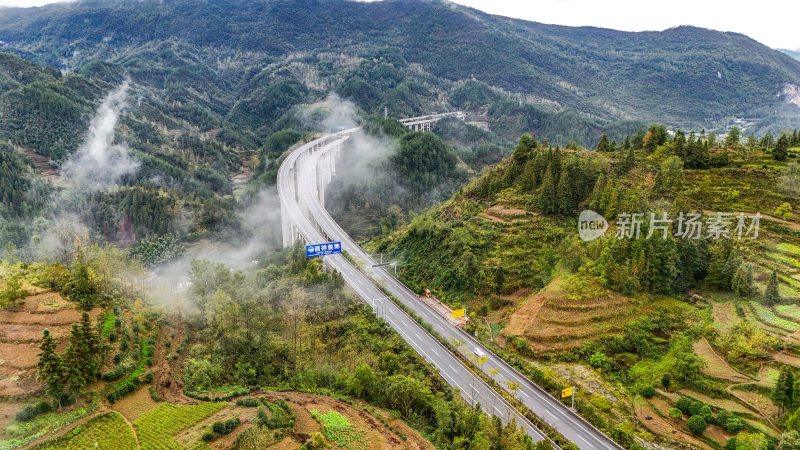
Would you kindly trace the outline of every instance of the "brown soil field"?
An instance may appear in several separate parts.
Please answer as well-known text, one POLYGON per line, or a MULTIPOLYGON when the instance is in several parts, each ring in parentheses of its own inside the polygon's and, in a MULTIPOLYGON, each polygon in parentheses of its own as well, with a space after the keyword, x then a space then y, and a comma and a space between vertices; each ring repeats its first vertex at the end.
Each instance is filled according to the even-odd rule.
POLYGON ((193 400, 184 395, 181 370, 186 353, 178 354, 176 349, 186 337, 186 329, 178 320, 171 321, 160 329, 158 337, 155 355, 155 363, 153 367, 154 385, 160 398, 165 401, 178 404, 195 403, 193 400), (171 354, 178 356, 171 361, 167 358, 171 354))
POLYGON ((720 356, 716 353, 704 336, 692 345, 695 352, 707 365, 700 371, 710 377, 728 381, 735 383, 746 383, 754 380, 742 374, 734 369, 720 356))
MULTIPOLYGON (((723 408, 736 413, 758 417, 756 412, 732 399, 726 399, 714 398, 693 390, 685 389, 678 391, 682 394, 717 408, 723 408)), ((678 396, 676 394, 673 400, 677 400, 678 396)))
POLYGON ((44 292, 42 293, 28 296, 22 303, 22 309, 29 311, 51 312, 56 311, 61 308, 69 308, 73 306, 57 292, 44 292))
POLYGON ((713 311, 714 327, 721 331, 727 330, 741 320, 737 313, 733 304, 729 303, 713 303, 713 311))
POLYGON ((566 282, 556 278, 544 289, 532 295, 509 317, 509 321, 503 333, 508 336, 521 336, 526 338, 532 349, 538 352, 564 351, 578 347, 586 342, 620 332, 636 310, 627 299, 604 290, 600 290, 601 295, 586 299, 575 298, 563 289, 566 282))
POLYGON ((24 403, 8 402, 0 402, 0 440, 2 440, 3 432, 14 420, 16 413, 20 411, 25 405, 24 403))
POLYGON ((774 360, 781 363, 789 365, 796 368, 800 368, 800 357, 790 354, 783 352, 778 352, 771 355, 774 360))
MULTIPOLYGON (((4 324, 0 330, 0 342, 11 343, 38 343, 41 339, 44 328, 48 329, 54 338, 60 340, 67 337, 70 332, 70 326, 66 325, 53 325, 45 327, 41 325, 37 325, 17 324, 12 323, 4 324)), ((0 354, 0 359, 2 359, 2 354, 0 354)))
POLYGON ((366 439, 370 444, 370 449, 378 450, 393 449, 434 449, 433 445, 421 436, 417 432, 401 421, 392 419, 387 412, 377 409, 371 411, 373 415, 355 407, 329 397, 293 392, 286 392, 282 393, 269 393, 264 396, 271 401, 283 399, 289 403, 297 415, 295 430, 297 434, 307 435, 315 431, 322 431, 319 425, 309 412, 316 410, 321 412, 336 411, 346 417, 355 427, 366 431, 366 439), (374 416, 380 416, 393 427, 395 431, 390 430, 374 416), (301 409, 305 410, 307 415, 301 415, 296 413, 301 409))
POLYGON ((500 205, 496 205, 487 209, 480 214, 481 217, 492 222, 503 223, 510 221, 522 219, 532 213, 524 210, 511 208, 506 208, 500 205))
POLYGON ((112 409, 122 414, 130 423, 148 411, 157 406, 158 403, 152 400, 147 387, 143 387, 132 394, 124 397, 113 404, 112 409))
POLYGON ((213 423, 219 421, 224 421, 233 418, 238 417, 242 423, 234 432, 227 436, 217 439, 211 443, 211 448, 231 448, 237 436, 251 426, 254 425, 248 422, 257 414, 258 408, 250 407, 229 406, 210 416, 198 423, 180 432, 175 438, 180 443, 185 447, 188 448, 200 441, 204 432, 210 429, 213 423))
MULTIPOLYGON (((43 292, 27 297, 12 309, 0 311, 0 385, 0 398, 21 397, 35 394, 41 390, 42 386, 36 379, 36 366, 38 362, 38 346, 44 329, 47 328, 59 342, 59 349, 63 350, 72 324, 80 320, 81 312, 59 294, 52 292, 43 292)), ((95 321, 101 312, 98 307, 88 313, 95 321)))
POLYGON ((735 389, 731 389, 730 392, 743 401, 755 408, 765 417, 771 420, 773 420, 780 415, 780 411, 777 405, 769 398, 759 393, 735 389))
POLYGON ((686 444, 692 447, 707 450, 711 450, 712 447, 688 433, 681 430, 665 419, 658 415, 648 403, 642 402, 643 403, 635 406, 635 415, 637 419, 647 430, 670 441, 686 444))

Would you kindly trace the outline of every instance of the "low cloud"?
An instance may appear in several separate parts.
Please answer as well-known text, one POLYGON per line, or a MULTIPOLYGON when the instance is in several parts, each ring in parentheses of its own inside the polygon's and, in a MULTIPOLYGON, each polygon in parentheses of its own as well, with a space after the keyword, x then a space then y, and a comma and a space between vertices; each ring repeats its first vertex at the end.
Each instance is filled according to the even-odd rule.
POLYGON ((115 132, 121 112, 125 107, 130 82, 127 80, 103 100, 90 124, 86 140, 76 153, 64 165, 62 169, 63 177, 67 184, 65 194, 69 196, 84 194, 109 188, 117 184, 124 175, 135 173, 139 166, 139 162, 131 158, 128 147, 123 144, 114 144, 115 132))

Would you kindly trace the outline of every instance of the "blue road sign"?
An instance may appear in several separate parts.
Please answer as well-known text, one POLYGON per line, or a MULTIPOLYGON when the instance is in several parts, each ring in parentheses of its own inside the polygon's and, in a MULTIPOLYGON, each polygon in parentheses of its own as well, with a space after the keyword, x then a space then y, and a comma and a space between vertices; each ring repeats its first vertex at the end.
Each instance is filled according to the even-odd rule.
POLYGON ((341 242, 331 242, 327 243, 310 245, 306 246, 306 254, 307 258, 311 258, 335 254, 340 254, 342 250, 341 246, 341 242))

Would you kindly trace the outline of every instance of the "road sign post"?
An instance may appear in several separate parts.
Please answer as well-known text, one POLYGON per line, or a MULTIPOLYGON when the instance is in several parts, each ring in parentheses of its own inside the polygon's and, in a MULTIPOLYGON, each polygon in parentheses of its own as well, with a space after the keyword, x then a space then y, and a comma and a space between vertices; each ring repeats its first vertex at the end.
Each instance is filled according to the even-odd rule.
POLYGON ((308 259, 330 255, 337 254, 341 254, 342 250, 341 242, 335 241, 337 242, 329 242, 325 243, 308 245, 305 247, 306 251, 306 256, 308 259))
POLYGON ((571 408, 574 409, 574 387, 570 386, 563 389, 562 390, 561 394, 561 398, 571 397, 571 408))

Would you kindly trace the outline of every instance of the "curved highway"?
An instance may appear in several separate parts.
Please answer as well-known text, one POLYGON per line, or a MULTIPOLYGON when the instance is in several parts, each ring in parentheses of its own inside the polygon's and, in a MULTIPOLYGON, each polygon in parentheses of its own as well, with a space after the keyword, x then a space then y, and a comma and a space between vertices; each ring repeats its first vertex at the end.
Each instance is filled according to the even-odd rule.
POLYGON ((374 268, 375 261, 335 222, 324 208, 320 197, 327 179, 320 175, 321 158, 334 158, 340 147, 357 129, 352 129, 333 135, 326 135, 291 152, 281 165, 278 176, 278 188, 283 213, 304 240, 310 243, 326 242, 330 240, 341 241, 343 247, 357 263, 358 268, 340 255, 326 256, 326 263, 341 273, 346 283, 421 355, 436 367, 447 382, 460 391, 462 396, 471 404, 479 403, 488 414, 498 416, 505 422, 513 419, 536 441, 544 439, 544 435, 479 377, 472 373, 462 362, 383 293, 376 283, 413 311, 437 333, 456 345, 459 351, 478 368, 581 449, 620 449, 618 445, 566 406, 539 387, 481 344, 469 334, 456 327, 422 301, 410 290, 383 268, 374 268), (486 356, 479 359, 475 357, 477 348, 486 356))

